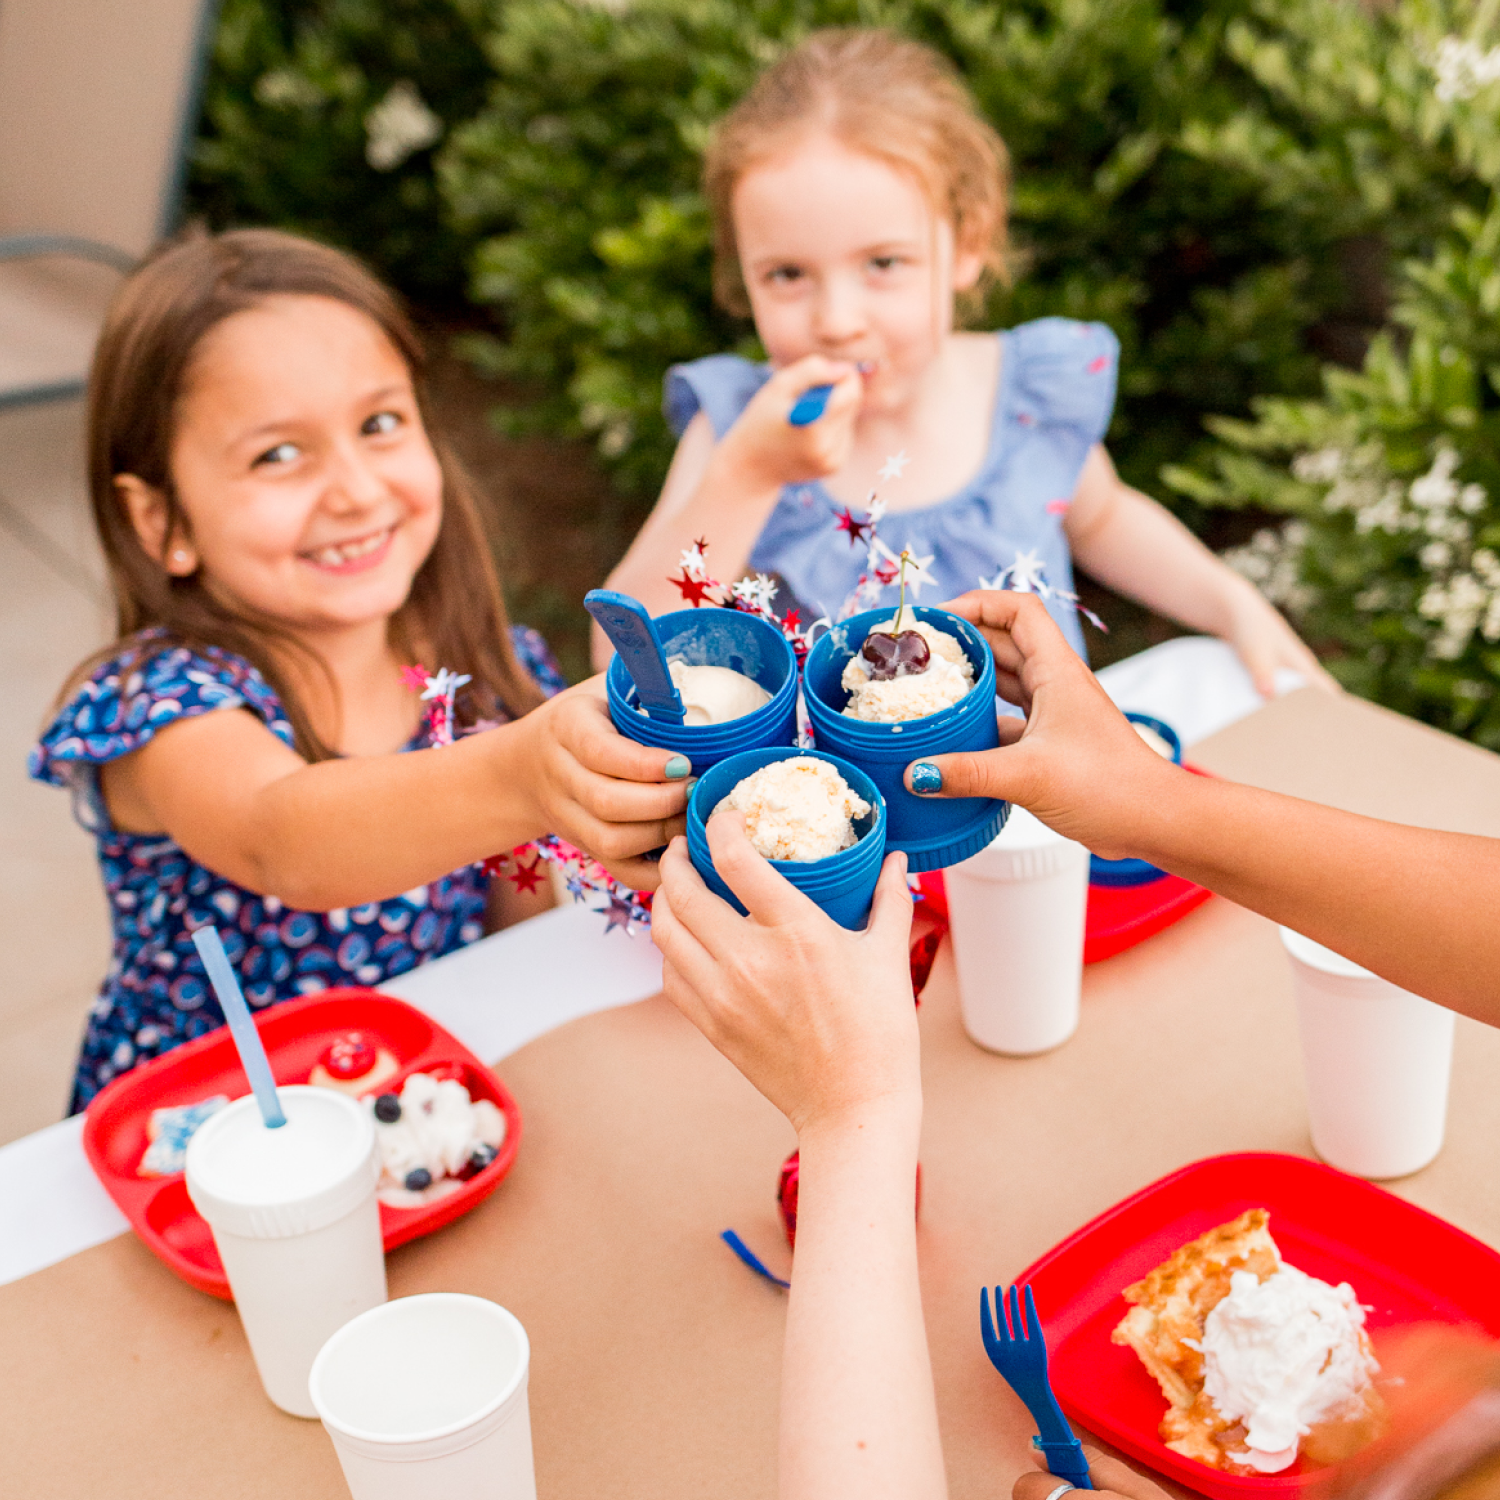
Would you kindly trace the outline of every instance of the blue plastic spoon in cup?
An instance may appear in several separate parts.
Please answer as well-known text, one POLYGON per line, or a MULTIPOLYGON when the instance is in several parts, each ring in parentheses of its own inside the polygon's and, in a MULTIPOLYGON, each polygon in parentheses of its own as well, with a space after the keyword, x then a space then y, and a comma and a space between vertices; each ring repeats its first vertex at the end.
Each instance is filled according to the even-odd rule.
POLYGON ((680 726, 684 723, 685 709, 679 692, 671 678, 667 660, 653 621, 643 605, 632 597, 615 591, 595 589, 585 595, 584 606, 607 635, 634 683, 640 705, 653 721, 680 726))

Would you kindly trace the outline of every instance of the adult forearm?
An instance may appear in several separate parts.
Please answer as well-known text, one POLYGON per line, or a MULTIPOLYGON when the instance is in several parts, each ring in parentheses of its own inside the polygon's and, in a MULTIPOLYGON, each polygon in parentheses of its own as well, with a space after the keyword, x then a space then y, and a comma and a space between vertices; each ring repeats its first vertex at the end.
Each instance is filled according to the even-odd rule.
POLYGON ((852 1126, 824 1133, 806 1131, 801 1139, 799 1217, 783 1372, 780 1483, 781 1500, 883 1500, 935 1500, 947 1494, 918 1278, 914 1206, 920 1098, 852 1126))
POLYGON ((518 723, 466 738, 451 746, 397 755, 323 762, 300 769, 266 786, 256 796, 246 823, 251 835, 245 854, 252 878, 243 882, 300 909, 323 910, 385 899, 430 882, 473 861, 507 850, 543 831, 525 793, 520 740, 523 726, 518 723))
POLYGON ((1137 833, 1125 840, 1140 855, 1325 944, 1402 987, 1492 1025, 1500 1025, 1500 922, 1500 840, 1429 830, 1379 821, 1258 789, 1174 772, 1149 800, 1137 833))

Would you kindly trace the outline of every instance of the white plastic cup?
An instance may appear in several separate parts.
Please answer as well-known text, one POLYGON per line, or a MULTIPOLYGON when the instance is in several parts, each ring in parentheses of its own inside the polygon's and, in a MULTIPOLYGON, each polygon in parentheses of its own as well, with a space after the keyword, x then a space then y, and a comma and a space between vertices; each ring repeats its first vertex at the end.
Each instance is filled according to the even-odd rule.
POLYGON ((1060 836, 1023 809, 1014 806, 1000 835, 980 853, 944 872, 962 1018, 969 1037, 984 1049, 1011 1055, 1032 1055, 1056 1048, 1070 1037, 1078 1025, 1090 858, 1085 846, 1060 836))
POLYGON ((1413 1173, 1433 1160, 1443 1144, 1454 1038, 1454 1013, 1406 991, 1284 926, 1279 932, 1291 961, 1303 1054, 1312 1141, 1318 1155, 1332 1166, 1367 1179, 1389 1179, 1413 1173))
POLYGON ((354 1500, 536 1500, 528 1400, 529 1342, 523 1326, 509 1311, 488 1300, 462 1294, 436 1293, 396 1299, 351 1321, 330 1338, 315 1360, 309 1383, 313 1400, 337 1453, 354 1500))
POLYGON ((385 1263, 376 1190, 381 1162, 372 1120, 360 1102, 331 1090, 305 1086, 278 1087, 287 1124, 268 1130, 252 1095, 239 1099, 211 1117, 192 1137, 186 1155, 186 1186, 195 1206, 211 1228, 263 1386, 270 1400, 290 1415, 316 1417, 307 1378, 317 1353, 332 1333, 352 1318, 386 1301, 385 1263))

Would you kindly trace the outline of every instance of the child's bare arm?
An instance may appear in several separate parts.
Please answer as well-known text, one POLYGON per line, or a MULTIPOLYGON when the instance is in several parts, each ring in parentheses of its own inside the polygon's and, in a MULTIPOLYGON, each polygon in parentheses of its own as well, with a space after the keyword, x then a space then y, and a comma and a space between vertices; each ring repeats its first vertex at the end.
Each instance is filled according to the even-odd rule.
MULTIPOLYGON (((862 390, 859 374, 848 364, 812 355, 774 373, 721 440, 715 443, 707 417, 700 411, 685 430, 657 505, 606 585, 639 598, 654 615, 681 606, 681 597, 668 580, 676 572, 681 551, 701 536, 712 545, 709 559, 713 574, 727 582, 742 576, 756 540, 785 485, 819 478, 838 471, 847 459, 862 390), (792 427, 786 418, 802 391, 824 382, 836 386, 822 417, 807 426, 792 427)), ((596 626, 593 639, 595 664, 606 662, 611 650, 596 626)))
POLYGON ((132 832, 166 832, 198 861, 238 884, 310 911, 381 901, 547 832, 557 832, 602 859, 626 882, 648 890, 656 885, 656 867, 639 857, 679 832, 686 797, 681 779, 666 779, 671 752, 639 746, 615 733, 595 682, 560 694, 513 723, 466 737, 451 746, 399 754, 346 758, 309 765, 245 711, 216 711, 166 727, 139 750, 105 768, 104 788, 113 819, 132 832))
POLYGON ((944 796, 992 795, 1016 801, 1059 831, 1107 857, 1140 856, 1297 930, 1407 989, 1492 1025, 1500 1025, 1500 1007, 1493 976, 1500 968, 1500 840, 1391 824, 1223 780, 1192 776, 1147 749, 1066 642, 1038 599, 1012 593, 974 592, 947 606, 982 627, 995 652, 998 691, 1027 710, 1025 725, 1001 720, 1005 746, 981 754, 934 757, 944 796))
POLYGON ((1271 696, 1276 670, 1288 667, 1302 674, 1311 684, 1332 689, 1336 685, 1278 612, 1244 579, 1232 571, 1160 504, 1123 483, 1103 447, 1095 446, 1087 460, 1065 525, 1075 563, 1097 580, 1161 614, 1225 640, 1238 651, 1260 693, 1271 696))
POLYGON ((887 860, 866 932, 844 932, 775 872, 749 845, 737 814, 711 819, 708 832, 716 867, 752 915, 742 918, 703 886, 678 839, 662 860, 663 885, 653 910, 653 937, 663 953, 666 994, 797 1127, 801 1156, 798 1229, 783 1365, 779 1493, 783 1500, 940 1500, 947 1493, 918 1279, 913 1199, 922 1103, 917 1034, 906 953, 912 911, 899 855, 887 860))

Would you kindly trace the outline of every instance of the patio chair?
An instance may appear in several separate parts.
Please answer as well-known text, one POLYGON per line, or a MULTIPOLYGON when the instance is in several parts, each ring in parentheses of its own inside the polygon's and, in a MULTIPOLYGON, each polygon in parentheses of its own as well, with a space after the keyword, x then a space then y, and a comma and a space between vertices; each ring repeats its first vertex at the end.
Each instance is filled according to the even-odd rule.
POLYGON ((72 396, 84 388, 98 327, 119 280, 177 222, 187 147, 196 127, 200 87, 217 0, 0 0, 0 407, 72 396))

